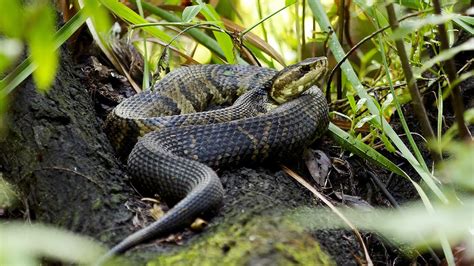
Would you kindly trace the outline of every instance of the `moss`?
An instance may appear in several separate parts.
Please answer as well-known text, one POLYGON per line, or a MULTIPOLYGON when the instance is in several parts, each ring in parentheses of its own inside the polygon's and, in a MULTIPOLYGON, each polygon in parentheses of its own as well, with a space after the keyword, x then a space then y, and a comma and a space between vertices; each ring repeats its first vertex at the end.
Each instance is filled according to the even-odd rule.
POLYGON ((269 264, 274 265, 333 265, 328 255, 321 251, 318 243, 308 234, 296 225, 277 217, 256 217, 247 222, 243 221, 226 226, 226 225, 221 226, 216 230, 211 232, 178 251, 172 253, 160 255, 157 259, 151 261, 148 265, 245 265, 250 264, 265 265, 269 264))
POLYGON ((101 199, 97 198, 93 203, 92 208, 94 210, 100 210, 98 209, 102 208, 103 204, 101 199))

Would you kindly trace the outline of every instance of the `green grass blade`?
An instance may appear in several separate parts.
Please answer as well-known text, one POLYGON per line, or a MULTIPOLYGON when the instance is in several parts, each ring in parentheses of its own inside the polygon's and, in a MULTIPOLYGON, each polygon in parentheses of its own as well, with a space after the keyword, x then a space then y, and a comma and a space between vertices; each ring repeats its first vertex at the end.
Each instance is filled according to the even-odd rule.
POLYGON ((431 68, 436 64, 440 62, 448 60, 453 57, 457 54, 461 52, 467 51, 474 50, 474 38, 470 38, 465 42, 457 46, 451 48, 447 50, 444 50, 424 63, 420 68, 416 69, 414 75, 419 76, 427 70, 431 68))
POLYGON ((371 147, 360 140, 352 136, 335 125, 331 123, 329 125, 329 133, 330 137, 338 143, 343 148, 386 169, 399 175, 408 178, 407 174, 395 164, 387 158, 371 147))
MULTIPOLYGON (((416 171, 421 177, 430 189, 435 193, 438 198, 444 202, 448 202, 447 198, 435 182, 434 176, 428 171, 426 166, 422 166, 420 162, 416 159, 397 134, 384 118, 381 125, 387 135, 416 171)), ((317 0, 308 0, 309 5, 313 13, 315 18, 323 31, 325 31, 329 34, 328 45, 337 61, 339 61, 344 57, 345 53, 340 44, 321 3, 317 0)), ((347 79, 355 90, 360 98, 365 98, 367 107, 370 112, 375 115, 380 116, 379 110, 371 97, 367 93, 357 76, 350 63, 346 61, 340 66, 347 79)))
POLYGON ((472 27, 474 19, 472 17, 464 16, 459 17, 461 18, 457 18, 453 19, 454 22, 461 27, 466 31, 472 35, 474 35, 474 28, 472 27))
MULTIPOLYGON (((213 31, 214 36, 216 39, 219 45, 223 51, 226 58, 227 62, 233 64, 236 60, 234 52, 234 48, 232 40, 229 35, 223 32, 217 31, 213 31)), ((208 21, 215 21, 218 26, 222 29, 225 29, 223 22, 221 20, 219 15, 212 6, 208 4, 205 4, 200 0, 197 1, 201 7, 201 12, 208 21)))
MULTIPOLYGON (((151 74, 149 66, 148 51, 147 44, 147 40, 146 36, 143 36, 143 49, 144 55, 143 53, 144 61, 143 77, 142 84, 142 89, 143 91, 147 89, 150 85, 150 80, 151 74)), ((142 1, 138 0, 137 3, 138 8, 140 16, 144 18, 144 14, 142 6, 142 1)))
MULTIPOLYGON (((400 102, 396 94, 391 77, 389 74, 390 73, 388 65, 388 61, 386 55, 383 44, 382 37, 378 34, 377 38, 379 45, 379 52, 382 58, 387 80, 390 88, 390 92, 393 97, 393 101, 397 110, 397 114, 398 114, 403 128, 409 143, 412 149, 413 150, 418 161, 424 168, 426 165, 424 159, 416 143, 414 140, 405 118, 403 111, 401 107, 400 102)), ((378 20, 377 31, 380 24, 378 20)), ((429 171, 426 167, 424 171, 429 171)), ((366 11, 371 12, 370 9, 366 11)), ((378 17, 379 16, 373 16, 378 17)))
MULTIPOLYGON (((148 21, 132 10, 123 4, 117 1, 113 0, 99 0, 101 4, 108 8, 110 11, 122 19, 131 23, 132 24, 143 24, 148 23, 148 21)), ((165 32, 156 27, 145 27, 144 30, 156 37, 165 42, 170 42, 173 38, 165 32)), ((145 7, 144 3, 141 4, 145 7)))

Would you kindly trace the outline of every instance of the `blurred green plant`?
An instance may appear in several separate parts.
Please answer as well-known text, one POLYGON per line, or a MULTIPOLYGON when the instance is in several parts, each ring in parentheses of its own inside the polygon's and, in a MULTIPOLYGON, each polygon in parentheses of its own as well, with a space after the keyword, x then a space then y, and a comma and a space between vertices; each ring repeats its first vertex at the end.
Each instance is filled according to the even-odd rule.
POLYGON ((55 46, 54 35, 56 28, 56 18, 55 13, 48 1, 32 1, 26 2, 18 0, 0 0, 0 5, 4 11, 0 19, 0 33, 6 37, 2 41, 2 46, 7 49, 0 49, 0 58, 2 58, 0 65, 0 76, 4 76, 5 72, 20 55, 23 48, 23 43, 28 45, 31 62, 38 67, 33 75, 38 88, 43 91, 50 86, 54 78, 58 63, 58 57, 55 46))
MULTIPOLYGON (((448 149, 452 156, 449 160, 442 163, 438 173, 447 186, 458 187, 464 193, 451 194, 449 204, 443 204, 439 202, 433 205, 433 210, 429 211, 421 203, 411 203, 396 210, 378 209, 353 209, 343 208, 339 209, 357 228, 381 234, 388 240, 400 247, 409 247, 425 251, 427 247, 440 248, 441 244, 439 237, 440 232, 444 235, 452 246, 466 244, 466 256, 470 256, 470 260, 474 260, 474 235, 471 230, 474 226, 474 218, 472 210, 474 209, 474 199, 471 194, 474 190, 473 174, 474 168, 472 161, 474 157, 474 148, 473 143, 468 144, 457 142, 451 142, 448 149)), ((341 220, 336 218, 334 213, 328 210, 318 208, 314 209, 305 208, 296 211, 290 215, 296 222, 310 229, 324 229, 347 228, 346 224, 341 220), (332 221, 329 223, 320 222, 326 220, 332 221)))
MULTIPOLYGON (((25 266, 32 265, 39 265, 45 258, 49 261, 58 261, 79 264, 92 264, 105 250, 103 247, 90 239, 73 233, 40 224, 27 224, 18 222, 0 223, 0 239, 1 243, 0 254, 0 265, 21 265, 25 266)), ((111 261, 110 265, 113 265, 111 261)))

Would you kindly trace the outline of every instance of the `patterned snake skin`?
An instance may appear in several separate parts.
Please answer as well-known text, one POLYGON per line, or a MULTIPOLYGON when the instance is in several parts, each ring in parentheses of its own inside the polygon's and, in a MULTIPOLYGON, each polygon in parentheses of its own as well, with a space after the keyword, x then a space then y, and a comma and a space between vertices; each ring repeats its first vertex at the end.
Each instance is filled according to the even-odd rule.
MULTIPOLYGON (((252 66, 228 65, 202 65, 182 67, 168 74, 155 86, 154 90, 140 93, 119 104, 111 113, 107 119, 105 129, 112 143, 122 158, 126 158, 128 153, 128 167, 135 184, 143 191, 157 193, 168 203, 174 206, 162 217, 147 227, 131 235, 110 250, 103 259, 124 252, 138 244, 169 233, 188 225, 198 216, 204 212, 217 208, 223 197, 223 188, 217 175, 212 168, 271 160, 280 160, 303 149, 324 133, 328 126, 328 107, 322 92, 314 84, 316 80, 307 81, 306 72, 313 71, 306 66, 299 70, 300 63, 286 68, 281 71, 252 66), (292 84, 292 79, 301 79, 309 89, 302 93, 292 92, 294 99, 281 100, 277 107, 270 108, 270 97, 281 93, 272 91, 281 84, 288 85, 290 89, 302 89, 302 85, 292 84), (232 106, 218 110, 203 112, 209 105, 216 104, 231 103, 239 96, 232 106)), ((324 73, 327 62, 325 58, 310 61, 319 72, 314 80, 324 73)))

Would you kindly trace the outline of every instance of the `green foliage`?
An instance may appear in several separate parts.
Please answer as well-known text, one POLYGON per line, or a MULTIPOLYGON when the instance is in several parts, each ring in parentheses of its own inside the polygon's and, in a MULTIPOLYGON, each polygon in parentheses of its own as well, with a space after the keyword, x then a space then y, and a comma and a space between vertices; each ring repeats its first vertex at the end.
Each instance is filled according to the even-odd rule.
POLYGON ((0 238, 2 245, 0 249, 0 265, 38 265, 43 258, 78 264, 92 264, 104 251, 103 247, 89 239, 85 237, 51 227, 39 224, 24 224, 12 222, 5 224, 0 224, 0 238))
MULTIPOLYGON (((40 90, 45 90, 50 86, 54 78, 58 63, 58 56, 55 47, 54 37, 56 17, 52 8, 47 1, 34 1, 24 5, 21 0, 1 0, 0 5, 5 12, 0 20, 0 34, 3 34, 8 38, 2 41, 5 50, 0 50, 0 74, 4 73, 7 67, 11 65, 20 53, 22 42, 28 44, 32 64, 36 65, 36 70, 33 74, 36 84, 40 90)), ((2 81, 0 88, 1 91, 4 85, 2 81)))
POLYGON ((463 190, 474 192, 474 165, 472 161, 474 157, 474 143, 467 143, 449 142, 449 145, 445 145, 447 146, 442 149, 450 154, 450 158, 440 164, 439 168, 439 173, 444 183, 453 185, 463 190))
POLYGON ((399 175, 402 177, 408 178, 407 174, 401 170, 398 166, 388 159, 371 147, 360 140, 356 138, 345 132, 331 123, 329 126, 329 133, 332 138, 344 149, 350 151, 355 154, 370 161, 399 175))
MULTIPOLYGON (((219 45, 223 51, 225 55, 227 62, 232 64, 236 62, 236 58, 233 51, 233 43, 230 37, 225 33, 217 31, 212 31, 219 45)), ((215 22, 220 28, 225 28, 221 20, 219 15, 212 6, 208 4, 204 4, 201 0, 197 0, 197 2, 201 8, 201 12, 207 20, 211 22, 215 22)))
POLYGON ((189 6, 184 9, 182 15, 182 21, 185 22, 191 22, 199 12, 201 12, 203 5, 200 4, 200 5, 189 6))
MULTIPOLYGON (((474 200, 471 196, 460 193, 457 198, 452 197, 449 204, 436 203, 431 211, 419 203, 408 204, 397 210, 380 210, 362 211, 358 209, 345 209, 341 210, 347 218, 360 229, 376 232, 383 235, 389 240, 400 246, 408 244, 421 250, 425 250, 428 246, 436 248, 441 246, 440 235, 445 236, 452 245, 463 243, 472 243, 474 237, 469 233, 474 226, 472 210, 474 209, 474 200)), ((449 152, 453 155, 450 159, 443 163, 440 172, 444 181, 463 191, 474 191, 474 184, 472 176, 474 169, 472 162, 474 151, 472 143, 466 145, 462 143, 455 142, 450 144, 449 152)), ((343 228, 347 226, 341 221, 335 218, 333 213, 319 209, 301 209, 292 214, 293 219, 299 224, 312 229, 337 228, 343 228), (317 223, 313 221, 319 221, 323 218, 331 220, 331 224, 317 223)), ((468 244, 466 254, 473 254, 474 246, 468 244)))
MULTIPOLYGON (((423 251, 429 246, 435 248, 440 248, 439 234, 445 234, 451 243, 456 244, 472 242, 472 237, 468 232, 474 226, 472 218, 472 210, 474 207, 474 202, 471 198, 459 203, 453 203, 449 205, 435 205, 436 212, 432 213, 428 212, 425 207, 419 204, 411 204, 403 207, 397 210, 387 210, 382 209, 367 211, 363 211, 359 209, 340 209, 345 216, 360 229, 379 233, 387 239, 401 247, 408 245, 423 251)), ((325 229, 346 228, 347 226, 332 213, 322 209, 301 209, 292 213, 293 219, 299 224, 313 230, 318 229, 325 229), (323 219, 331 220, 331 223, 316 223, 313 221, 319 221, 323 219)), ((474 252, 474 246, 468 246, 467 254, 474 252)))

